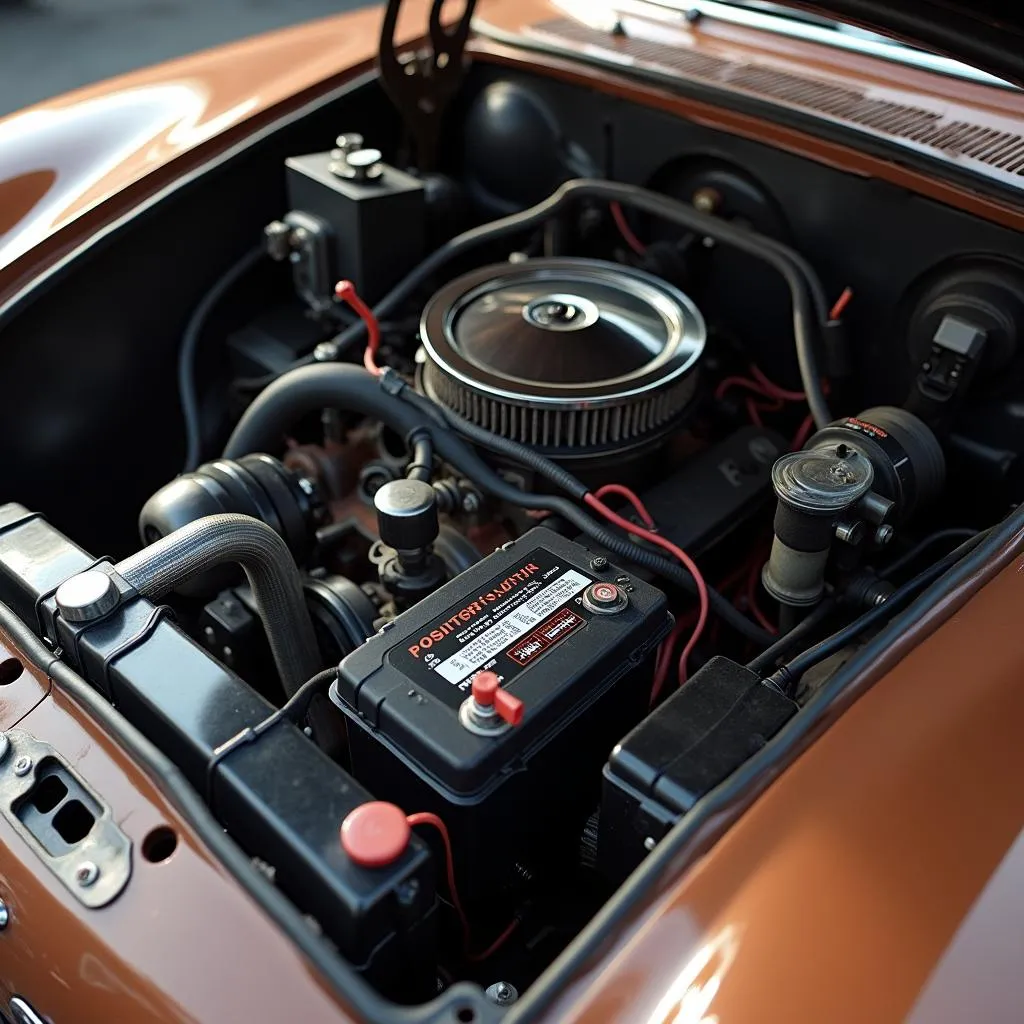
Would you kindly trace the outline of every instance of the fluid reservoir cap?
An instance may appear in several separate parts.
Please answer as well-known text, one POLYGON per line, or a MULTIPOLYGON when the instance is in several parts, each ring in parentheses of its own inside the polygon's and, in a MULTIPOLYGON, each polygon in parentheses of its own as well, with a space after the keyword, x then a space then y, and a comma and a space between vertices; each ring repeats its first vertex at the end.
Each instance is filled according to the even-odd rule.
POLYGON ((408 846, 411 830, 404 811, 396 805, 383 801, 371 801, 356 808, 348 814, 341 825, 340 834, 342 849, 359 866, 369 868, 384 867, 399 858, 408 846))
POLYGON ((101 617, 116 607, 119 602, 119 593, 116 585, 110 576, 98 569, 91 569, 78 574, 65 581, 56 591, 56 601, 59 611, 67 621, 78 623, 87 622, 101 617))
POLYGON ((379 536, 385 544, 400 551, 418 550, 430 546, 438 536, 439 527, 435 493, 432 487, 424 481, 400 479, 385 484, 374 493, 374 504, 377 512, 379 536))
POLYGON ((772 483, 778 498, 790 507, 812 515, 831 515, 847 508, 866 494, 872 485, 874 474, 872 463, 864 454, 851 445, 840 443, 787 454, 776 460, 772 470, 772 483))

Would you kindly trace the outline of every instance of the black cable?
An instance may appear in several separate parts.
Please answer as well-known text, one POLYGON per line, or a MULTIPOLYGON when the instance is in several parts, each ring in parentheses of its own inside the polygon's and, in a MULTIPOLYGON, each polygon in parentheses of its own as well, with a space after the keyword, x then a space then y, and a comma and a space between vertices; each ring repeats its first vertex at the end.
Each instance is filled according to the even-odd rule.
POLYGON ((950 528, 939 530, 925 537, 910 549, 881 569, 878 574, 882 578, 888 578, 895 575, 912 563, 926 550, 936 544, 946 540, 969 538, 974 536, 979 532, 972 528, 963 527, 959 528, 950 528))
POLYGON ((203 297, 193 312, 185 328, 178 358, 178 384, 186 437, 186 452, 184 472, 191 472, 202 462, 202 428, 200 406, 195 370, 195 365, 199 344, 206 321, 212 311, 239 279, 252 270, 265 254, 263 248, 255 248, 248 251, 221 276, 203 297))
POLYGON ((831 597, 826 597, 803 619, 795 626, 749 662, 746 667, 760 675, 775 668, 777 662, 788 656, 812 635, 835 610, 837 602, 831 597))
POLYGON ((523 444, 496 434, 465 419, 454 412, 441 406, 407 386, 399 392, 401 398, 426 414, 432 410, 440 412, 443 422, 471 441, 494 452, 508 456, 528 468, 532 468, 578 501, 584 498, 589 489, 572 474, 552 460, 523 444))
MULTIPOLYGON (((274 726, 283 721, 288 721, 301 728, 303 719, 309 713, 312 702, 319 696, 325 693, 338 677, 338 666, 332 666, 317 673, 300 685, 283 705, 265 719, 251 727, 247 727, 234 736, 217 747, 207 766, 207 778, 212 782, 213 772, 226 756, 239 747, 256 741, 274 726)), ((212 791, 212 786, 208 786, 208 791, 212 791)))
POLYGON ((973 536, 954 550, 894 591, 883 604, 873 607, 838 631, 796 656, 792 661, 781 667, 770 676, 769 680, 785 692, 791 692, 804 673, 840 650, 867 630, 897 613, 914 598, 921 588, 931 583, 959 561, 985 538, 988 531, 973 536))
POLYGON ((231 387, 237 394, 259 393, 287 372, 314 363, 315 359, 310 353, 294 361, 281 371, 272 371, 256 377, 246 377, 236 378, 231 381, 231 387))
MULTIPOLYGON (((798 253, 775 240, 712 215, 701 213, 690 205, 637 186, 593 179, 577 179, 566 182, 548 198, 525 210, 466 231, 447 242, 416 267, 372 309, 378 321, 390 315, 446 264, 477 246, 542 225, 569 204, 581 198, 595 198, 631 206, 756 257, 773 267, 785 279, 792 297, 794 338, 802 383, 815 424, 820 429, 832 420, 822 386, 815 345, 824 331, 830 315, 822 286, 812 268, 798 253)), ((341 333, 336 340, 341 351, 362 338, 366 327, 361 321, 341 333)))

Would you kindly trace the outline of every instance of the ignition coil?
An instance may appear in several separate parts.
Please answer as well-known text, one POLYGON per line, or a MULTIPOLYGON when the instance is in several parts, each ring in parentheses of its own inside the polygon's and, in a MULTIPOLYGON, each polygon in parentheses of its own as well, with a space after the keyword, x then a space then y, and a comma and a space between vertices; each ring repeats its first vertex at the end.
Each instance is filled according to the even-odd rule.
POLYGON ((773 466, 772 483, 778 497, 772 551, 761 577, 766 591, 787 608, 807 608, 817 603, 824 593, 826 568, 834 539, 856 547, 870 540, 876 547, 889 543, 897 526, 940 493, 945 477, 944 453, 931 429, 913 414, 897 407, 878 407, 828 425, 811 437, 803 450, 782 456, 773 466))

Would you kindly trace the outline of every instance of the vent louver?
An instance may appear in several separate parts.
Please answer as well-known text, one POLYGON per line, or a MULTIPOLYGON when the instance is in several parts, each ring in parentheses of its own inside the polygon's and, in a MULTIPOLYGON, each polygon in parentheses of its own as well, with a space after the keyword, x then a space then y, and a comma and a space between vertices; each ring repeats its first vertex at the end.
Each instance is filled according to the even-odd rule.
POLYGON ((939 111, 870 96, 855 87, 836 85, 767 66, 728 60, 637 36, 618 37, 569 19, 557 19, 536 25, 532 32, 555 45, 586 46, 589 56, 597 58, 602 50, 609 55, 609 62, 621 67, 623 57, 628 57, 643 69, 677 79, 682 77, 790 107, 812 115, 822 115, 879 136, 929 149, 946 159, 953 158, 975 166, 987 176, 1010 180, 1017 186, 1017 177, 1024 175, 1024 134, 966 120, 952 118, 939 111))

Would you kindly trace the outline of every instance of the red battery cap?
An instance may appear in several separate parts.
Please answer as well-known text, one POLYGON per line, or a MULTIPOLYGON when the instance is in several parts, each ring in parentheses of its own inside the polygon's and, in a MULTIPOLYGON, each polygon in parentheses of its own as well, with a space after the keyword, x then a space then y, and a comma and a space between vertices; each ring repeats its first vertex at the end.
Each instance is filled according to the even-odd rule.
POLYGON ((372 801, 361 805, 350 812, 342 823, 340 831, 341 844, 345 853, 359 866, 373 868, 386 866, 402 855, 408 845, 411 832, 405 813, 400 807, 386 801, 372 801))
POLYGON ((494 706, 496 712, 508 725, 516 726, 521 722, 524 711, 524 703, 501 687, 498 675, 492 671, 480 671, 474 677, 472 683, 472 696, 478 704, 485 707, 494 706))

